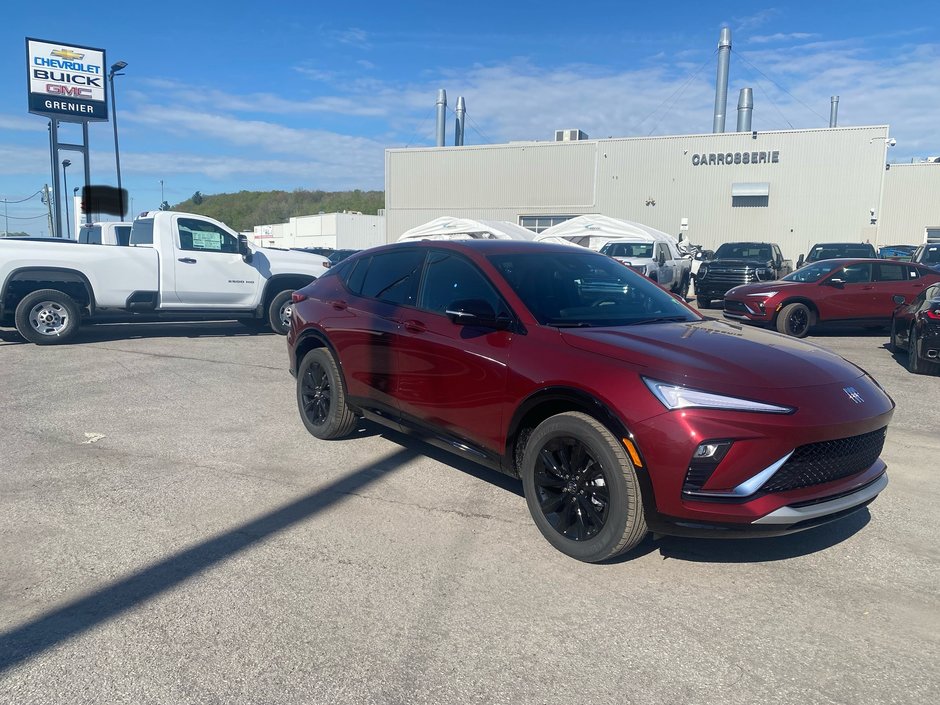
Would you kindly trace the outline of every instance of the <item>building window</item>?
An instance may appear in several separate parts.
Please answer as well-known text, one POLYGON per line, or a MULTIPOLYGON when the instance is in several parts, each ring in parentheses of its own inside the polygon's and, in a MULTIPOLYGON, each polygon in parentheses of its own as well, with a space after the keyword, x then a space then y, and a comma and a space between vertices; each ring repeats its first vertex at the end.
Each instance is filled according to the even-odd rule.
POLYGON ((552 226, 556 225, 576 217, 575 215, 539 215, 535 216, 519 216, 519 222, 518 224, 536 233, 540 233, 552 226))
POLYGON ((769 188, 770 184, 766 182, 759 182, 757 183, 736 183, 732 184, 732 207, 767 207, 769 204, 769 188))

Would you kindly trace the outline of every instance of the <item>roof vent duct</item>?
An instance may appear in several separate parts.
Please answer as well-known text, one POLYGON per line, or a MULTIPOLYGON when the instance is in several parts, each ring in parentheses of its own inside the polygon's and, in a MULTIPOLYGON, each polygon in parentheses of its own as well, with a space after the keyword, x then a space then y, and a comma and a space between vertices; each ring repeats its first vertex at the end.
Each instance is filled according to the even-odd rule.
POLYGON ((830 116, 829 127, 832 128, 837 127, 838 114, 839 96, 831 96, 831 103, 830 116))
POLYGON ((725 129, 725 120, 727 108, 727 99, 731 45, 731 29, 725 26, 721 29, 718 47, 718 60, 713 128, 713 133, 723 133, 725 129))
POLYGON ((447 99, 445 89, 439 89, 436 107, 436 146, 441 147, 445 146, 446 116, 447 99))
POLYGON ((555 141, 558 142, 577 141, 589 139, 588 135, 580 129, 564 129, 564 130, 555 130, 555 141))
POLYGON ((455 137, 454 146, 460 146, 464 145, 465 117, 466 110, 464 97, 459 96, 457 100, 456 109, 455 137))
POLYGON ((737 111, 737 132, 752 132, 753 95, 751 88, 744 88, 740 90, 737 111))

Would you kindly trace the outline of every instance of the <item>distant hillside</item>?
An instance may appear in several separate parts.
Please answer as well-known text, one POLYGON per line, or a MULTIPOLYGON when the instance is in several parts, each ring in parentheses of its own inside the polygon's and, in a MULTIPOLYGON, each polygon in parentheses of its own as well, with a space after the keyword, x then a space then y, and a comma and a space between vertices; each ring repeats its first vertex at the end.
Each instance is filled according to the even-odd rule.
POLYGON ((238 231, 250 230, 257 225, 285 222, 294 216, 347 211, 358 211, 364 214, 376 215, 379 209, 384 208, 384 192, 359 190, 340 192, 308 191, 299 189, 291 192, 281 191, 242 191, 238 193, 207 195, 196 192, 192 198, 172 206, 172 210, 203 214, 220 221, 238 231))

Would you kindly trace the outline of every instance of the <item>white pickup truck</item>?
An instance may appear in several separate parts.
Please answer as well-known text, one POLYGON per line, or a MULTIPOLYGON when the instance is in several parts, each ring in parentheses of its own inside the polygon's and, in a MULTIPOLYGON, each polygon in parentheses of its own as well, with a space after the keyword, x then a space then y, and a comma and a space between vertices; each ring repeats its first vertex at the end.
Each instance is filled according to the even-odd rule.
POLYGON ((204 216, 170 211, 144 213, 134 221, 128 247, 105 247, 89 244, 0 240, 0 326, 12 323, 23 337, 36 344, 66 343, 83 323, 120 314, 132 318, 239 319, 251 326, 268 326, 283 335, 289 326, 292 293, 326 272, 330 262, 324 257, 308 253, 252 247, 245 236, 237 234, 221 223, 204 216))
POLYGON ((691 278, 691 259, 683 255, 678 248, 678 241, 672 238, 638 237, 624 237, 610 240, 601 248, 601 252, 619 261, 656 282, 662 287, 683 297, 687 297, 691 278))
POLYGON ((77 239, 79 243, 128 246, 132 223, 127 222, 103 221, 86 224, 82 224, 79 230, 77 239))

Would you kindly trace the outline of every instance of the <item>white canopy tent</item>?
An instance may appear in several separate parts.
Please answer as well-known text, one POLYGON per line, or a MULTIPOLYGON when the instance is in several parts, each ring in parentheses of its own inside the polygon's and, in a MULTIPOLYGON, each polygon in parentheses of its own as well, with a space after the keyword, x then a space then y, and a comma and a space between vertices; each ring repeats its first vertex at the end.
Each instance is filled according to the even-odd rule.
POLYGON ((678 245, 678 240, 673 236, 646 225, 629 221, 621 220, 598 214, 590 214, 573 218, 553 226, 535 236, 535 240, 539 241, 580 246, 599 251, 606 243, 623 238, 640 239, 652 241, 666 239, 678 245))
POLYGON ((535 233, 523 227, 507 221, 476 220, 444 216, 406 231, 399 237, 397 241, 487 239, 532 240, 536 237, 535 233))

